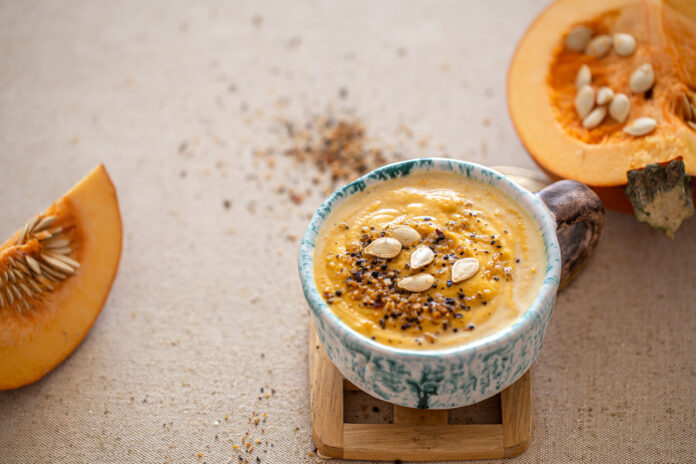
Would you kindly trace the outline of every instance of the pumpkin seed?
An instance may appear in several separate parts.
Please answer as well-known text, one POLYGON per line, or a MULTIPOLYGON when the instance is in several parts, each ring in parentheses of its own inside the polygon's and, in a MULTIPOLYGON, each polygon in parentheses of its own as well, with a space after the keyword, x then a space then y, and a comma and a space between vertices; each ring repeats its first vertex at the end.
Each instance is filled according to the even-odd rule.
POLYGON ((624 127, 623 131, 631 135, 636 136, 640 136, 645 135, 653 131, 657 127, 657 123, 655 119, 648 117, 642 117, 631 121, 624 127))
POLYGON ((565 42, 565 47, 573 51, 578 52, 583 51, 586 47, 588 42, 591 38, 593 34, 593 30, 585 26, 580 25, 573 28, 566 37, 565 42))
POLYGON ((400 252, 402 247, 400 242, 394 238, 384 237, 375 240, 365 248, 365 253, 381 258, 389 259, 397 256, 400 252))
POLYGON ((407 225, 398 225, 387 230, 386 233, 400 242, 402 246, 408 246, 418 241, 421 237, 417 230, 407 225))
POLYGON ((589 85, 591 82, 591 70, 587 64, 583 64, 580 68, 577 74, 575 82, 576 88, 579 89, 586 85, 589 85))
POLYGON ((593 108, 595 100, 595 96, 594 91, 591 86, 585 85, 579 90, 577 94, 574 102, 576 110, 581 118, 583 118, 587 116, 593 108))
POLYGON ((70 241, 66 239, 56 239, 46 243, 45 246, 46 249, 62 248, 70 244, 70 241))
POLYGON ((451 270, 452 278, 451 280, 456 283, 466 280, 474 276, 478 272, 479 268, 479 261, 475 258, 464 258, 455 262, 451 270))
POLYGON ((587 54, 592 55, 599 59, 606 55, 609 51, 611 47, 613 42, 611 36, 604 34, 597 36, 590 40, 586 47, 585 52, 587 54))
POLYGON ((434 252, 427 246, 422 246, 418 247, 411 255, 410 260, 410 267, 413 269, 417 269, 425 266, 429 264, 433 261, 434 257, 434 252))
POLYGON ((636 42, 635 38, 631 35, 626 33, 616 33, 613 37, 613 43, 615 52, 620 56, 630 56, 635 51, 636 47, 636 42))
POLYGON ((435 281, 435 277, 427 273, 421 273, 411 276, 401 279, 397 284, 398 287, 411 292, 421 292, 430 289, 433 285, 435 281))
POLYGON ((682 95, 681 93, 681 107, 683 115, 683 118, 687 121, 691 120, 693 119, 695 115, 691 112, 691 105, 688 99, 688 98, 687 94, 683 93, 682 95))
POLYGON ((605 86, 598 89, 596 101, 598 105, 604 105, 611 102, 614 96, 614 91, 610 88, 605 86))
POLYGON ((58 218, 55 216, 47 216, 42 219, 34 226, 33 231, 35 233, 40 231, 51 226, 55 221, 58 218))
POLYGON ((631 91, 637 94, 646 92, 653 86, 655 79, 653 67, 650 63, 644 63, 635 70, 631 76, 629 82, 631 91))
POLYGON ((692 129, 696 131, 696 123, 692 121, 687 121, 687 123, 692 129))
POLYGON ((621 93, 615 95, 611 102, 609 106, 609 113, 617 122, 622 123, 626 120, 629 114, 630 110, 630 102, 626 95, 621 93))
POLYGON ((583 127, 590 129, 597 127, 604 119, 607 113, 606 107, 602 106, 596 108, 586 116, 583 120, 583 127))
POLYGON ((26 254, 25 259, 27 263, 27 264, 35 274, 40 275, 41 275, 41 271, 39 263, 32 257, 26 254))

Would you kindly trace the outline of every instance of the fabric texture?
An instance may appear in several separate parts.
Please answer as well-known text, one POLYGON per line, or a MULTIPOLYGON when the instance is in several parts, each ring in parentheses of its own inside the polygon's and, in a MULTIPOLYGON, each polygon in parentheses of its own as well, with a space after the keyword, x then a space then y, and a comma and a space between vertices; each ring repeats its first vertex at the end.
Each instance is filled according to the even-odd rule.
MULTIPOLYGON (((325 196, 326 174, 281 156, 284 133, 278 118, 301 122, 326 112, 359 117, 373 143, 406 156, 450 156, 485 164, 533 167, 508 118, 505 93, 506 70, 518 39, 547 2, 540 0, 481 2, 332 2, 304 1, 232 2, 137 1, 1 2, 0 12, 0 237, 8 236, 103 161, 118 190, 124 228, 121 268, 103 312, 82 345, 58 368, 33 385, 0 394, 0 463, 225 463, 230 462, 317 463, 309 422, 306 354, 308 313, 297 273, 297 249, 310 215, 325 196), (256 152, 275 149, 274 162, 256 152)), ((689 219, 672 242, 629 216, 609 212, 603 240, 580 276, 559 295, 540 357, 533 367, 533 431, 529 450, 509 463, 686 463, 696 461, 696 337, 696 270, 696 219, 689 219)))

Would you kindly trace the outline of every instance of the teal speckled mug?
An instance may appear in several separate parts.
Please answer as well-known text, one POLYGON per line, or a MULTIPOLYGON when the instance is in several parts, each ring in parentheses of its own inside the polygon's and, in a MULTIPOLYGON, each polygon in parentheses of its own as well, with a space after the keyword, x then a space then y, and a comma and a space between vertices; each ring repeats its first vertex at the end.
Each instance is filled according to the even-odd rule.
POLYGON ((604 209, 598 197, 585 185, 572 181, 561 181, 553 184, 536 194, 529 192, 494 170, 469 162, 436 158, 423 158, 396 163, 379 168, 337 190, 320 207, 313 217, 302 240, 299 258, 299 269, 303 288, 318 335, 329 357, 345 378, 367 393, 388 402, 407 407, 429 409, 447 409, 473 404, 495 395, 513 383, 525 373, 539 354, 560 283, 572 277, 594 249, 600 237, 604 222, 604 209), (445 349, 421 351, 396 348, 378 343, 348 327, 329 308, 316 288, 313 269, 315 243, 324 223, 335 207, 371 185, 410 175, 418 172, 449 172, 492 185, 526 210, 538 227, 545 250, 546 264, 544 279, 540 291, 531 305, 514 324, 487 337, 462 345, 445 349))

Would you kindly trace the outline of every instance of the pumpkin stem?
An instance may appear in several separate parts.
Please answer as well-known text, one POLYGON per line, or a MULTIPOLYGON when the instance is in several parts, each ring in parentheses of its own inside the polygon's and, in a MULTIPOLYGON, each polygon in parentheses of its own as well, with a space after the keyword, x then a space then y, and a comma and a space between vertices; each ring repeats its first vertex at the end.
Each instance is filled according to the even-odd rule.
POLYGON ((628 183, 624 191, 634 207, 636 218, 663 232, 668 238, 672 239, 684 220, 694 214, 693 193, 693 187, 690 182, 690 176, 686 174, 684 161, 680 157, 665 163, 658 163, 650 164, 641 169, 632 170, 627 173, 628 183))

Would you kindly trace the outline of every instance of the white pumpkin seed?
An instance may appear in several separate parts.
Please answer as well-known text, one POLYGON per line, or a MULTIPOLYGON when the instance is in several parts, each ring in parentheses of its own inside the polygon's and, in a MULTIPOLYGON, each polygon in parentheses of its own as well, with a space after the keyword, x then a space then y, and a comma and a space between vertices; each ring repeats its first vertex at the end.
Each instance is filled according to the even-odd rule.
POLYGON ((452 278, 451 280, 455 283, 457 283, 470 278, 474 276, 478 272, 479 268, 479 261, 475 258, 464 258, 455 262, 451 270, 452 278))
POLYGON ((565 46, 569 49, 576 52, 580 52, 584 50, 588 42, 591 38, 593 34, 593 30, 585 26, 580 25, 573 28, 566 37, 565 42, 565 46))
POLYGON ((598 105, 604 105, 610 103, 614 96, 614 91, 610 88, 605 86, 598 89, 596 101, 598 105))
POLYGON ((389 259, 397 256, 400 252, 402 247, 400 242, 394 238, 384 237, 375 240, 365 248, 365 253, 381 258, 389 259))
POLYGON ((597 58, 601 58, 606 55, 609 51, 613 43, 612 39, 609 35, 603 34, 597 36, 590 40, 586 47, 585 52, 587 54, 595 56, 597 58))
POLYGON ((636 47, 636 40, 632 35, 624 33, 617 33, 613 35, 613 43, 615 52, 620 56, 630 56, 635 51, 636 47))
POLYGON ((594 105, 595 99, 595 95, 594 91, 591 86, 585 84, 578 92, 575 98, 574 104, 580 118, 585 118, 589 114, 592 109, 594 105))
POLYGON ((629 84, 632 92, 637 94, 646 92, 653 86, 655 79, 653 67, 650 63, 644 63, 635 70, 631 75, 629 84))
POLYGON ((626 120, 629 114, 630 110, 630 102, 626 95, 621 93, 615 95, 611 102, 609 106, 609 113, 617 122, 622 123, 626 120))
POLYGON ((54 223, 57 218, 57 216, 48 216, 41 219, 34 227, 32 231, 36 233, 44 229, 49 227, 54 223))
POLYGON ((686 121, 690 121, 696 117, 696 115, 693 114, 691 110, 691 105, 686 94, 684 93, 682 94, 681 95, 681 105, 683 116, 686 121))
POLYGON ((66 239, 59 238, 46 243, 45 244, 45 248, 47 249, 51 249, 64 247, 70 244, 70 241, 66 239))
POLYGON ((398 287, 411 292, 420 292, 425 291, 431 288, 435 282, 435 278, 431 275, 427 273, 420 273, 413 276, 411 276, 401 279, 397 284, 398 287))
POLYGON ((591 70, 587 64, 583 64, 580 68, 577 74, 575 82, 576 89, 579 89, 586 85, 589 85, 591 82, 591 70))
POLYGON ((590 129, 597 127, 604 119, 607 113, 606 107, 602 106, 596 108, 591 112, 583 120, 583 127, 590 129))
POLYGON ((636 136, 640 136, 645 135, 653 131, 657 127, 657 123, 655 119, 648 117, 643 117, 632 120, 624 127, 623 131, 631 135, 636 136))
POLYGON ((427 246, 422 246, 418 247, 411 255, 410 260, 410 267, 413 269, 417 269, 425 266, 429 264, 433 261, 434 257, 434 252, 427 246))
POLYGON ((687 121, 687 123, 692 129, 696 131, 696 123, 692 121, 687 121))
POLYGON ((418 231, 411 227, 407 225, 397 225, 397 226, 387 229, 387 234, 400 242, 402 246, 408 246, 420 240, 421 236, 418 231))

